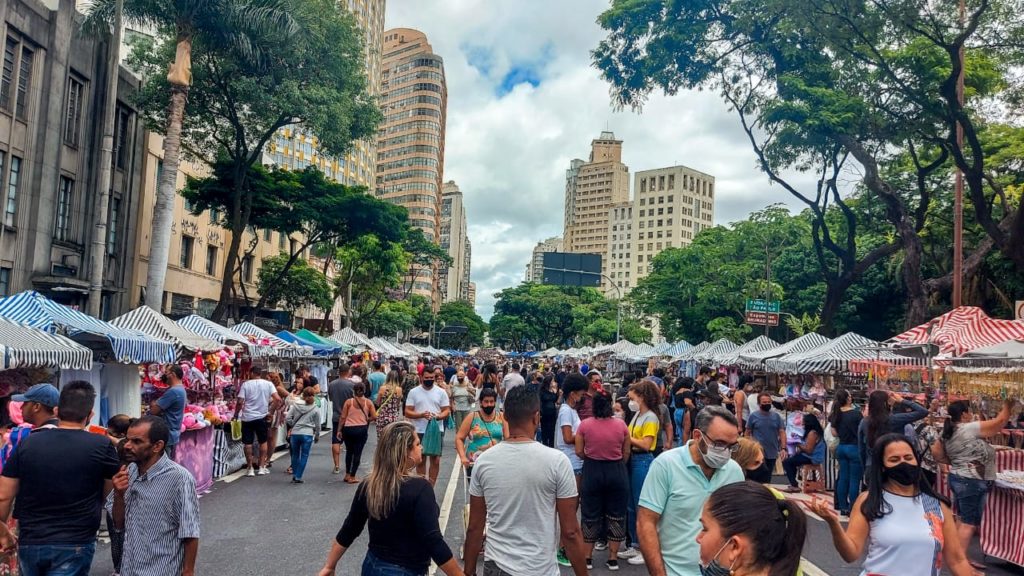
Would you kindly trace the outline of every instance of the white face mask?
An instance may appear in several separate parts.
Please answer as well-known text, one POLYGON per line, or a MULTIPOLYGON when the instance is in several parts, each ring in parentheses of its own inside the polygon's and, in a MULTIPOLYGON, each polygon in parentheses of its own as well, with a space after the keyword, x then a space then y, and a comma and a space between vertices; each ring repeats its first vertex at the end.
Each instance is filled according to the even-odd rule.
POLYGON ((630 400, 628 404, 630 411, 634 412, 638 412, 640 410, 640 406, 638 402, 634 400, 630 400))
POLYGON ((698 451, 700 451, 704 461, 710 468, 717 469, 723 468, 731 460, 732 452, 727 448, 719 448, 709 444, 702 433, 698 446, 698 451), (707 451, 700 450, 702 445, 707 451))

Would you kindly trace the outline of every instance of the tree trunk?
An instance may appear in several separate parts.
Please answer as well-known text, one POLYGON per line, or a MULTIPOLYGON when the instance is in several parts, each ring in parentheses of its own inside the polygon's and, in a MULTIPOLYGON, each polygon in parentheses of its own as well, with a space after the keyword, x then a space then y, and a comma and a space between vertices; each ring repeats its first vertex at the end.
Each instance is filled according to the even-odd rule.
POLYGON ((826 293, 822 308, 820 319, 821 323, 821 331, 825 336, 830 336, 835 334, 833 323, 841 305, 846 292, 853 282, 849 275, 845 275, 844 277, 826 280, 826 293))
MULTIPOLYGON (((156 311, 161 312, 173 221, 177 179, 180 160, 182 124, 189 86, 172 84, 163 147, 163 165, 154 209, 147 277, 145 304, 156 311)), ((191 38, 179 39, 179 45, 183 42, 191 43, 191 38)))
POLYGON ((901 238, 904 256, 901 268, 901 274, 907 294, 907 304, 904 324, 906 328, 911 328, 922 324, 929 319, 928 296, 921 272, 921 264, 923 251, 920 239, 909 220, 905 218, 897 226, 897 231, 901 238))

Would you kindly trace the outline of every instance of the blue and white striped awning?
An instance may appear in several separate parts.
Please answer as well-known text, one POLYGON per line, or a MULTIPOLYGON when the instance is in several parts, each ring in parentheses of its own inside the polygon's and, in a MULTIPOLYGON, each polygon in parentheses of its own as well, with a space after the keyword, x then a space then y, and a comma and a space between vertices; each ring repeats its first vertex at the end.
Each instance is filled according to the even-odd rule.
POLYGON ((824 374, 842 372, 848 369, 849 361, 871 357, 872 353, 866 353, 864 349, 878 346, 877 342, 851 332, 804 352, 792 353, 777 359, 767 360, 766 366, 770 372, 797 374, 824 374))
POLYGON ((108 340, 113 356, 120 362, 128 364, 139 364, 153 362, 173 362, 176 356, 174 346, 171 342, 131 330, 123 329, 53 301, 34 291, 26 291, 0 300, 0 317, 54 334, 61 333, 76 341, 90 336, 108 340))
POLYGON ((752 353, 773 348, 778 347, 779 343, 764 335, 761 335, 756 338, 742 345, 731 352, 720 354, 715 356, 714 361, 723 366, 734 366, 738 364, 740 356, 745 353, 752 353))
POLYGON ((356 348, 369 349, 373 347, 369 338, 357 332, 350 327, 346 327, 333 333, 330 337, 330 339, 356 348))
POLYGON ((111 323, 119 327, 144 333, 156 338, 172 342, 178 348, 192 352, 199 351, 216 351, 222 349, 224 345, 214 340, 207 338, 180 326, 165 316, 146 306, 142 306, 115 319, 111 323))
POLYGON ((739 356, 739 365, 746 369, 757 370, 764 368, 764 363, 768 360, 789 354, 803 352, 827 343, 831 340, 814 332, 810 332, 791 341, 768 349, 757 351, 746 351, 739 356))
POLYGON ((0 353, 2 353, 2 369, 9 369, 27 367, 40 367, 81 370, 89 370, 92 366, 92 351, 63 336, 46 332, 0 318, 0 353))
POLYGON ((692 347, 673 357, 673 361, 692 361, 694 356, 705 351, 711 346, 710 342, 704 341, 692 347))
POLYGON ((250 357, 254 358, 275 356, 276 352, 272 346, 262 346, 251 342, 247 336, 229 328, 220 325, 212 321, 197 315, 191 315, 177 321, 177 324, 186 329, 227 346, 238 345, 244 346, 248 350, 250 357))
POLYGON ((234 331, 258 341, 266 341, 274 348, 277 356, 290 358, 305 357, 313 357, 313 348, 307 347, 287 342, 250 322, 243 322, 231 327, 234 331))
POLYGON ((729 353, 739 348, 735 343, 723 338, 718 340, 710 345, 702 352, 691 354, 691 359, 699 362, 706 363, 714 362, 716 357, 729 353))

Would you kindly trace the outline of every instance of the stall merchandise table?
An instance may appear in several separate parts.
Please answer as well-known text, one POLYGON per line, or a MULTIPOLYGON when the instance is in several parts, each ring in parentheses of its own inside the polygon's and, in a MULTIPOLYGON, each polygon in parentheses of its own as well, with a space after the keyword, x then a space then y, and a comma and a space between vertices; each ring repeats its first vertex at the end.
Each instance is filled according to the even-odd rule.
MULTIPOLYGON (((1024 490, 998 484, 991 488, 987 500, 979 533, 982 551, 985 555, 1000 559, 1024 567, 1024 538, 1020 538, 1024 530, 1024 490)), ((999 450, 996 455, 997 471, 1024 471, 1024 450, 999 450)), ((938 480, 938 491, 947 497, 951 496, 946 475, 942 473, 938 480)))
POLYGON ((220 478, 232 473, 245 467, 245 462, 244 447, 241 441, 233 441, 230 437, 230 432, 227 432, 219 427, 214 430, 213 476, 213 478, 220 478))
POLYGON ((209 492, 212 487, 213 481, 214 449, 214 429, 211 425, 197 430, 186 430, 181 433, 174 460, 189 471, 195 479, 197 493, 201 495, 209 492))

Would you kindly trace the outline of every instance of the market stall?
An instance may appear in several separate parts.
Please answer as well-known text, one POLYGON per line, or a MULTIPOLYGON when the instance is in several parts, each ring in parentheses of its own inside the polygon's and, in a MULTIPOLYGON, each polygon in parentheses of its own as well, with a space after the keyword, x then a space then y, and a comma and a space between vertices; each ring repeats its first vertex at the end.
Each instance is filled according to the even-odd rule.
POLYGON ((0 354, 2 354, 2 363, 0 367, 4 370, 29 367, 48 367, 85 370, 92 366, 92 351, 60 335, 46 333, 29 327, 0 318, 0 354))
POLYGON ((745 351, 739 354, 737 360, 739 366, 747 370, 760 371, 765 370, 765 364, 767 360, 795 353, 804 352, 827 343, 831 340, 812 331, 795 339, 768 349, 745 351))

